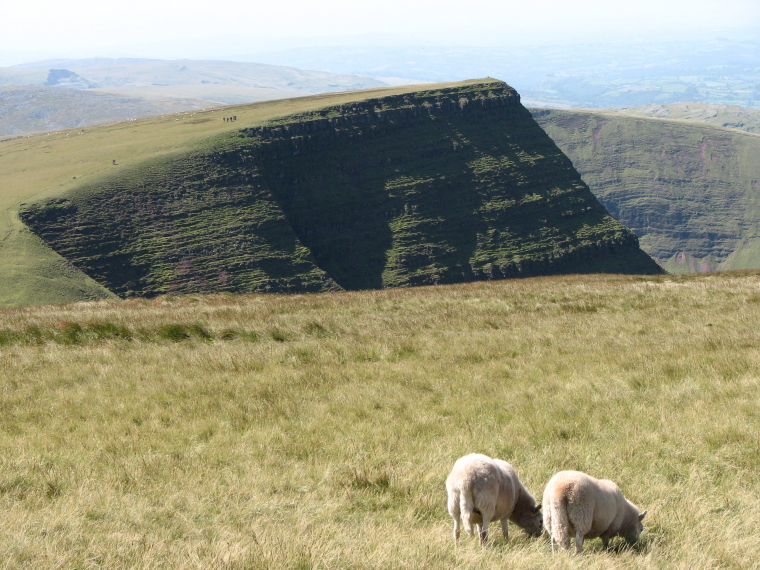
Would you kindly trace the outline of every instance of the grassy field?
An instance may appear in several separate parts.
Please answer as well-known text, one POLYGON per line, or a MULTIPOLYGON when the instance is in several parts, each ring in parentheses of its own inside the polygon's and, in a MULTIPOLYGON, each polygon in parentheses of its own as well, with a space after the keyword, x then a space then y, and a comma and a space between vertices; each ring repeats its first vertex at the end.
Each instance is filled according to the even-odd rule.
POLYGON ((276 117, 368 98, 416 91, 419 87, 410 86, 320 95, 161 116, 87 128, 53 132, 26 137, 0 141, 0 275, 0 306, 63 302, 109 297, 108 291, 72 267, 24 228, 17 215, 20 204, 60 195, 74 186, 138 164, 147 159, 180 155, 203 145, 203 141, 222 133, 259 125, 276 117), (223 122, 223 117, 237 115, 237 122, 223 122))
POLYGON ((0 509, 1 568, 254 568, 436 568, 756 568, 760 550, 757 539, 760 425, 760 272, 673 277, 574 276, 320 295, 172 297, 0 310, 0 509), (649 512, 640 544, 629 550, 616 538, 611 552, 602 552, 599 540, 587 542, 583 557, 551 554, 547 538, 529 540, 514 529, 508 543, 495 531, 492 546, 484 550, 469 536, 454 550, 443 482, 456 457, 477 451, 509 460, 536 499, 554 471, 573 468, 616 481, 630 500, 649 512))

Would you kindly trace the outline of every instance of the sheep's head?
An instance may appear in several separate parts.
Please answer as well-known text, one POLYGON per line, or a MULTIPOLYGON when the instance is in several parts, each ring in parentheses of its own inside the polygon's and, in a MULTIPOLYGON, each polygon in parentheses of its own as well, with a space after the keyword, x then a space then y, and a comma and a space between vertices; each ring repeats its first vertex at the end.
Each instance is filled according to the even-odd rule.
POLYGON ((513 522, 522 528, 526 535, 533 537, 538 537, 542 534, 543 528, 543 517, 541 511, 542 504, 539 504, 528 509, 513 519, 513 522))
POLYGON ((637 542, 640 535, 643 530, 643 525, 642 521, 647 513, 646 509, 645 511, 639 514, 631 527, 622 535, 625 539, 631 546, 637 542))

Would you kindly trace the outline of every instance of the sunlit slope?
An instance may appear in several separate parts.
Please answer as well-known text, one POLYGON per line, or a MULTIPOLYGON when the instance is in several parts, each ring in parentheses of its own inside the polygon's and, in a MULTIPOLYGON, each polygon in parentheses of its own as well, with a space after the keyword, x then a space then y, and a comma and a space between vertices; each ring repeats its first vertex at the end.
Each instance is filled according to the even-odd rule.
POLYGON ((597 197, 613 215, 638 235, 642 249, 657 260, 670 272, 685 272, 760 268, 760 136, 683 120, 648 119, 614 114, 579 111, 534 110, 534 115, 539 123, 569 157, 597 197))
POLYGON ((46 149, 41 138, 13 142, 31 147, 58 171, 54 181, 34 183, 41 191, 9 196, 12 216, 21 204, 24 221, 51 247, 107 289, 122 296, 221 291, 313 291, 403 286, 567 272, 656 273, 660 268, 638 248, 637 238, 602 208, 565 157, 519 103, 519 94, 502 82, 489 80, 409 88, 390 88, 281 101, 109 126, 79 134, 51 136, 48 145, 72 145, 46 149), (234 123, 222 120, 235 114, 234 123))

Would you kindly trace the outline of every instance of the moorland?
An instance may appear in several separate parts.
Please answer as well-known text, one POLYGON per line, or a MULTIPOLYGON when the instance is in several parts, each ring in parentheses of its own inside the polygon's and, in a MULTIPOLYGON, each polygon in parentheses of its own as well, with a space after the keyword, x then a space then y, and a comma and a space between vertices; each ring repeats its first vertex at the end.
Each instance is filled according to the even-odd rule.
POLYGON ((144 117, 204 109, 221 105, 210 101, 188 98, 166 98, 149 100, 141 98, 102 93, 97 93, 92 90, 42 86, 13 86, 0 88, 0 137, 5 138, 42 132, 52 132, 113 122, 128 121, 144 117))
POLYGON ((0 468, 0 550, 5 568, 207 568, 230 569, 298 568, 415 569, 487 567, 617 569, 755 568, 760 555, 756 531, 760 507, 758 487, 760 273, 741 272, 685 276, 562 276, 386 290, 303 295, 192 296, 93 302, 0 310, 1 439, 0 468), (617 538, 606 553, 598 540, 587 541, 583 556, 552 555, 547 538, 527 539, 514 526, 508 543, 495 531, 489 549, 468 536, 454 549, 443 480, 457 457, 475 451, 510 460, 528 490, 538 497, 554 471, 573 468, 617 481, 628 498, 649 512, 640 542, 630 549, 617 538))
POLYGON ((0 68, 0 135, 25 134, 42 131, 54 131, 227 105, 296 97, 311 94, 378 87, 386 84, 371 78, 345 74, 335 74, 262 64, 218 61, 92 58, 79 60, 48 60, 0 68))

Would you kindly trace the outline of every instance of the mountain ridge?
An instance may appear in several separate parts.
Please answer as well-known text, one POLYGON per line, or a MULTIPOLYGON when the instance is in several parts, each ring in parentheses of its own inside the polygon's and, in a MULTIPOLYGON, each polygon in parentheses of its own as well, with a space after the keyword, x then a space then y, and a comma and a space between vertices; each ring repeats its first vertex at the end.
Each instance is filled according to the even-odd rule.
POLYGON ((552 273, 601 271, 658 273, 661 269, 638 248, 637 237, 608 215, 589 191, 568 160, 534 122, 515 91, 501 81, 481 80, 425 88, 377 98, 366 97, 270 119, 261 125, 238 128, 204 142, 203 149, 147 163, 68 191, 63 197, 27 206, 19 213, 26 224, 58 252, 114 292, 125 296, 218 291, 297 291, 370 288, 431 284, 552 273))

